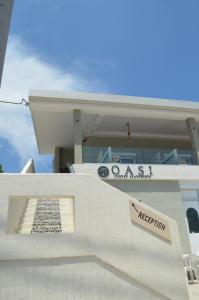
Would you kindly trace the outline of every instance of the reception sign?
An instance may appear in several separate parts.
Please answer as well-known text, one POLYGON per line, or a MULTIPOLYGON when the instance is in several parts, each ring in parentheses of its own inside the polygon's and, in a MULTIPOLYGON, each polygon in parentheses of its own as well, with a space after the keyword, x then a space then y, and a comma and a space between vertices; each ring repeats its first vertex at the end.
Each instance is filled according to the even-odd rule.
POLYGON ((136 203, 136 205, 133 201, 129 201, 130 205, 130 207, 131 221, 141 226, 165 239, 169 241, 171 241, 171 236, 170 231, 169 224, 168 220, 159 215, 152 212, 151 211, 144 208, 140 205, 136 203))

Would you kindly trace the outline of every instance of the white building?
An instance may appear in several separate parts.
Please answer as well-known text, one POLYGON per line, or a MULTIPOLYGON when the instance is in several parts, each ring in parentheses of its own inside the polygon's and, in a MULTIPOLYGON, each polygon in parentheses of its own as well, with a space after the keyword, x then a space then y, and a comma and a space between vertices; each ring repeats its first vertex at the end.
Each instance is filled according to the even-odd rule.
POLYGON ((54 154, 54 174, 35 174, 33 161, 28 162, 21 174, 0 174, 0 236, 2 244, 0 248, 1 264, 0 272, 1 280, 1 299, 62 299, 166 299, 181 300, 188 299, 187 285, 182 258, 183 253, 195 252, 199 250, 197 239, 199 235, 198 202, 199 176, 199 139, 197 129, 199 118, 199 104, 194 102, 164 100, 112 95, 42 91, 30 91, 30 106, 39 152, 43 154, 54 154), (12 287, 7 288, 12 279, 12 287))
POLYGON ((184 253, 199 251, 199 200, 198 196, 199 184, 199 138, 197 129, 199 125, 199 104, 195 102, 178 101, 111 95, 76 93, 69 93, 38 91, 31 91, 30 96, 30 107, 40 154, 55 154, 54 168, 56 173, 67 172, 68 164, 71 164, 75 173, 91 174, 97 176, 118 189, 137 198, 156 209, 175 219, 178 223, 184 253), (109 174, 99 174, 99 166, 107 166, 109 174))

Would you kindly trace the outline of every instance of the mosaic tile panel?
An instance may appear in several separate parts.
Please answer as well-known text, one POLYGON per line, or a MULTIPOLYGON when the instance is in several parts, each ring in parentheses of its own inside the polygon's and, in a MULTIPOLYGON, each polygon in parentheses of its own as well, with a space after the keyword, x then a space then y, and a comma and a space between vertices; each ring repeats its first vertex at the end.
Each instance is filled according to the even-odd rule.
POLYGON ((62 232, 61 225, 60 211, 59 200, 47 199, 41 199, 37 201, 37 202, 33 225, 32 232, 33 233, 45 233, 49 232, 54 233, 62 232))

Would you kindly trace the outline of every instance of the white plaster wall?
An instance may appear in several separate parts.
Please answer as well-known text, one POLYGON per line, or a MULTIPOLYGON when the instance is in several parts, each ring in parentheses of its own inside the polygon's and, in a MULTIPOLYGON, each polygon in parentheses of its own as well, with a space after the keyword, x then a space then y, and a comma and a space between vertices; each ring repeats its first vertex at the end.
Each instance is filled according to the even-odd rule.
POLYGON ((193 233, 195 234, 191 234, 189 235, 191 246, 191 251, 192 253, 196 253, 199 254, 199 233, 193 233))
POLYGON ((80 259, 75 259, 65 260, 63 259, 27 261, 3 262, 0 263, 0 300, 11 300, 15 299, 26 300, 56 300, 70 299, 95 300, 102 300, 106 299, 113 300, 138 300, 161 300, 168 299, 146 289, 144 290, 138 283, 129 281, 119 277, 117 273, 112 270, 103 268, 97 261, 90 261, 86 258, 82 258, 80 259), (16 296, 16 289, 17 291, 17 299, 16 296))
MULTIPOLYGON (((172 219, 168 218, 172 234, 172 240, 171 244, 167 242, 131 223, 129 207, 129 196, 92 176, 88 175, 67 174, 23 175, 8 175, 4 174, 0 176, 0 210, 1 214, 0 227, 0 238, 1 242, 0 253, 1 260, 36 259, 63 257, 95 256, 107 265, 112 266, 127 277, 139 283, 143 288, 163 295, 169 299, 182 300, 188 299, 186 279, 184 272, 179 235, 176 222, 172 219), (5 232, 9 197, 20 196, 24 197, 29 196, 75 196, 75 233, 61 234, 35 234, 31 235, 7 234, 5 232)), ((164 215, 148 207, 148 209, 157 213, 166 218, 164 215)))
POLYGON ((178 181, 158 181, 152 180, 154 181, 143 180, 137 181, 114 180, 109 180, 108 183, 121 190, 133 197, 140 200, 144 203, 154 208, 172 218, 177 221, 181 240, 182 249, 182 253, 190 253, 191 249, 190 247, 190 243, 187 231, 185 216, 181 193, 178 181))
MULTIPOLYGON (((198 194, 199 188, 199 180, 195 181, 180 181, 180 186, 182 194, 182 196, 184 204, 184 213, 186 216, 187 203, 188 203, 186 198, 188 198, 188 201, 192 199, 192 197, 194 201, 196 199, 199 197, 196 195, 196 191, 198 194)), ((191 248, 191 252, 194 253, 199 253, 199 233, 189 233, 189 230, 187 221, 186 219, 187 230, 189 237, 191 248)))

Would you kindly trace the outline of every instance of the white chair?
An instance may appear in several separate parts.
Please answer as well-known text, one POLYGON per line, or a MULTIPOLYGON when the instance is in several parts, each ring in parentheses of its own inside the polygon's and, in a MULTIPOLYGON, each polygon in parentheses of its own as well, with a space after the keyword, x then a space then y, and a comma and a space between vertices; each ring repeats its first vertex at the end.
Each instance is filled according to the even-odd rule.
POLYGON ((197 255, 195 254, 185 254, 184 256, 183 254, 184 265, 185 271, 189 282, 189 276, 192 283, 196 280, 198 284, 199 280, 199 275, 197 263, 197 255))

